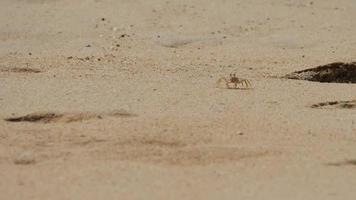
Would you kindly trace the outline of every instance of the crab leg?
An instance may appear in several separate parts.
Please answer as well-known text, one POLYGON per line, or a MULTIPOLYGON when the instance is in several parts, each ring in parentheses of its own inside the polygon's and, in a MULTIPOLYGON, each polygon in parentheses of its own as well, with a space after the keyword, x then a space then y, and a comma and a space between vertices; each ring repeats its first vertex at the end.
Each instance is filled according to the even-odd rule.
POLYGON ((249 80, 246 80, 246 81, 249 87, 250 85, 251 87, 251 84, 249 80))
POLYGON ((248 87, 251 85, 249 81, 250 80, 244 79, 242 80, 241 81, 242 85, 245 84, 247 88, 248 87))

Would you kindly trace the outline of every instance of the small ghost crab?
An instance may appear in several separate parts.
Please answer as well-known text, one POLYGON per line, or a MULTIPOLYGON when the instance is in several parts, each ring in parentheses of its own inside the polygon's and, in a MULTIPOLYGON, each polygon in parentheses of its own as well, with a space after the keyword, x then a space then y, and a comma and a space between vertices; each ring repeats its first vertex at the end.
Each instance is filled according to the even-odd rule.
POLYGON ((230 77, 226 78, 227 77, 221 77, 217 82, 217 83, 219 86, 221 82, 223 82, 225 83, 227 88, 229 89, 236 88, 234 89, 238 88, 237 85, 240 84, 243 86, 245 85, 246 88, 250 87, 251 85, 250 81, 246 79, 239 78, 235 75, 237 74, 230 74, 230 77), (235 85, 233 86, 235 87, 230 87, 231 84, 235 85))

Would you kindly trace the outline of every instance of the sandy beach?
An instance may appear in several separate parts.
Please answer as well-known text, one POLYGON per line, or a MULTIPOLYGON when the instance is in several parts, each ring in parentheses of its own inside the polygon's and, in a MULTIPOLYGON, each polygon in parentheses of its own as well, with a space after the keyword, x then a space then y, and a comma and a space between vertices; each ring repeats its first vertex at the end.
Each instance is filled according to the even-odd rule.
POLYGON ((356 75, 356 0, 326 0, 322 1, 300 0, 131 0, 0 0, 0 200, 72 200, 123 199, 131 200, 152 199, 240 199, 263 200, 289 199, 294 200, 356 200, 356 75), (232 80, 229 74, 236 74, 237 82, 227 83, 232 80), (246 85, 245 79, 252 85, 246 85))

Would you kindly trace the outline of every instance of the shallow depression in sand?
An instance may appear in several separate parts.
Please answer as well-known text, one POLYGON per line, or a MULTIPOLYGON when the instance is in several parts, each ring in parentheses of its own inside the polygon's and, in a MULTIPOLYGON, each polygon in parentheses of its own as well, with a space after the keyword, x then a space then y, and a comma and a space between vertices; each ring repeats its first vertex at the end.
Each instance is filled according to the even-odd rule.
POLYGON ((324 102, 318 103, 311 105, 311 108, 331 108, 348 109, 355 109, 356 107, 356 100, 352 100, 350 101, 334 101, 324 102))
POLYGON ((33 68, 29 68, 19 67, 10 68, 6 67, 7 68, 0 68, 0 72, 13 73, 38 73, 42 72, 41 70, 33 68))
POLYGON ((291 79, 295 79, 313 81, 318 82, 341 83, 356 83, 356 62, 349 63, 337 62, 336 63, 332 63, 304 70, 294 72, 285 76, 285 78, 291 79))
POLYGON ((236 162, 243 160, 253 160, 273 154, 273 152, 266 150, 261 150, 247 149, 234 146, 223 146, 207 144, 191 144, 188 140, 184 140, 175 138, 147 138, 136 138, 132 140, 127 140, 119 142, 113 145, 106 145, 105 148, 98 149, 92 153, 101 159, 113 159, 149 163, 179 166, 192 166, 201 165, 220 164, 236 162))
POLYGON ((67 123, 87 120, 92 119, 101 119, 104 117, 133 117, 137 115, 121 110, 117 110, 112 112, 102 113, 83 112, 75 113, 62 113, 48 112, 44 112, 32 113, 27 115, 16 117, 5 118, 4 120, 10 122, 28 122, 41 123, 62 122, 67 123))

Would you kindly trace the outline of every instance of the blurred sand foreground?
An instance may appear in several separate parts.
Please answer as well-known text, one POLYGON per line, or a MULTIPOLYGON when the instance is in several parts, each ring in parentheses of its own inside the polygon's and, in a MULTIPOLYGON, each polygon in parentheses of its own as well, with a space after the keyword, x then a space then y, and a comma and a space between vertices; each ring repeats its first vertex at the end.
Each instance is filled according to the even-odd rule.
POLYGON ((0 0, 0 200, 63 199, 83 200, 110 199, 281 199, 322 200, 333 199, 356 200, 356 110, 353 103, 346 106, 324 106, 323 102, 336 101, 351 101, 356 99, 356 84, 336 83, 324 83, 277 78, 291 72, 338 61, 351 62, 356 60, 356 0, 325 0, 321 1, 287 0, 174 0, 0 0), (231 73, 251 81, 252 89, 225 89, 214 84, 218 79, 231 73))

